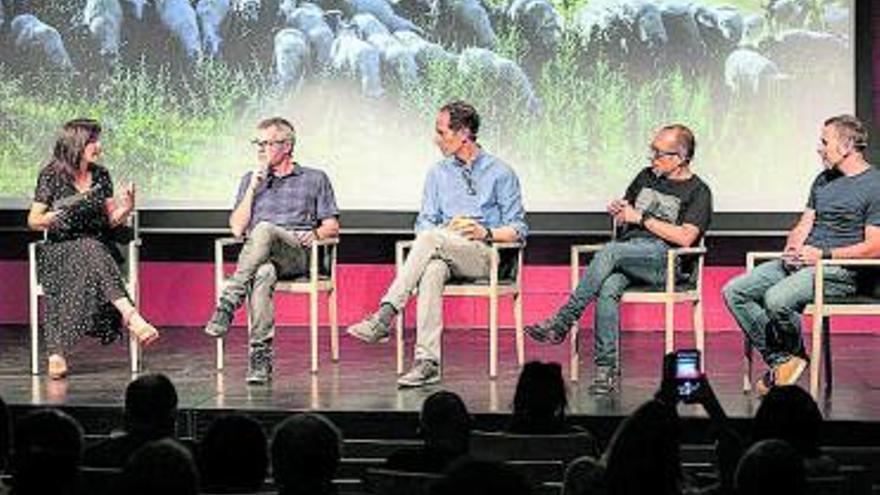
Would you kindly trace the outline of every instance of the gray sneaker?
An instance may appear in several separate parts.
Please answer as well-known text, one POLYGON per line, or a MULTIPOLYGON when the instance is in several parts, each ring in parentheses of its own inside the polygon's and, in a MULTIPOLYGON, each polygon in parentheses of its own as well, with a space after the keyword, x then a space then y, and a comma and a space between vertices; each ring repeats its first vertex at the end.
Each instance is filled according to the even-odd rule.
POLYGON ((218 303, 208 323, 204 329, 204 333, 212 337, 217 338, 225 336, 228 332, 234 316, 234 309, 227 303, 221 299, 218 303))
POLYGON ((595 367, 595 373, 592 381, 588 387, 589 394, 599 395, 603 395, 611 393, 616 389, 618 374, 616 368, 609 366, 600 366, 595 367))
POLYGON ((246 376, 246 383, 250 385, 263 385, 268 383, 272 377, 272 367, 258 367, 260 368, 249 369, 246 376))
POLYGON ((356 324, 350 326, 345 330, 348 334, 362 341, 369 343, 383 343, 388 342, 390 334, 390 330, 388 326, 379 319, 378 314, 374 314, 356 324))
POLYGON ((441 379, 440 367, 438 363, 432 360, 423 359, 416 361, 411 369, 397 380, 398 387, 419 387, 439 383, 441 379))
POLYGON ((272 361, 272 355, 271 350, 261 350, 252 351, 249 357, 249 364, 246 376, 246 383, 252 385, 262 385, 271 381, 273 368, 272 361))

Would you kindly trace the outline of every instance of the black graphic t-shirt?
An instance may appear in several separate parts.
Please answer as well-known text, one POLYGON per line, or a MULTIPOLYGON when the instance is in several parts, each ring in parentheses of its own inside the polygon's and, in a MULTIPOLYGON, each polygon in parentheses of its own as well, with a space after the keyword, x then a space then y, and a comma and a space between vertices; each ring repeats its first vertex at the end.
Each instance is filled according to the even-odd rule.
MULTIPOLYGON (((712 195, 708 185, 695 175, 688 179, 679 181, 657 176, 650 167, 645 167, 634 179, 626 190, 625 199, 637 209, 650 216, 675 225, 691 224, 699 228, 701 238, 710 225, 712 214, 712 195)), ((621 235, 622 241, 640 237, 656 237, 653 233, 636 224, 628 224, 621 235)))

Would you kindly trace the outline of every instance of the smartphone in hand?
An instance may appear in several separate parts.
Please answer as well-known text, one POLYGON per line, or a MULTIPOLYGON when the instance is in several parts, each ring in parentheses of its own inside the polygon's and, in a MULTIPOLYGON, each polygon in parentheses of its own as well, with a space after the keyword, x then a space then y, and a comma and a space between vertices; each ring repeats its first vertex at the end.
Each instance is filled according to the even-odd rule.
POLYGON ((675 370, 674 375, 676 387, 677 395, 679 399, 686 403, 692 402, 693 398, 699 389, 703 373, 701 367, 701 357, 699 349, 683 349, 675 352, 675 370))

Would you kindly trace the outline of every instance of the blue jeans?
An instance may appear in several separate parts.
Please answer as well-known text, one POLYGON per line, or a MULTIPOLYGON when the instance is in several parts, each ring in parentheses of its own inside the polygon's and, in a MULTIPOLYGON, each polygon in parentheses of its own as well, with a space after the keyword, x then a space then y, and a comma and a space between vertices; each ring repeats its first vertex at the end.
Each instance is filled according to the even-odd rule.
POLYGON ((557 315, 567 326, 578 321, 589 303, 596 299, 594 363, 600 366, 616 366, 618 338, 620 327, 619 307, 622 294, 633 283, 661 286, 666 282, 666 257, 669 246, 658 238, 638 238, 626 241, 614 241, 607 244, 592 258, 577 286, 557 315))
MULTIPOLYGON (((801 313, 804 307, 813 300, 815 267, 796 269, 789 268, 780 260, 773 260, 761 264, 750 272, 737 276, 726 284, 722 292, 727 307, 753 346, 760 352, 765 363, 772 368, 794 356, 806 356, 801 333, 801 313)), ((845 296, 856 292, 855 273, 842 267, 832 266, 824 268, 825 297, 845 296)))

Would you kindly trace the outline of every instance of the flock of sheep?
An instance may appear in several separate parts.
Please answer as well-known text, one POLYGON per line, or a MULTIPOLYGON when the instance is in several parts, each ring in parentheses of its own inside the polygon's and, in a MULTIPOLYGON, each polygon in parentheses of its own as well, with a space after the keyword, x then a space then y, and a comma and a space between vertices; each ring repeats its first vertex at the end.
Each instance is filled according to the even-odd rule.
POLYGON ((769 0, 761 14, 746 14, 733 7, 713 6, 690 0, 589 0, 576 7, 564 18, 550 0, 510 0, 504 5, 474 0, 88 0, 68 19, 45 19, 36 0, 1 0, 0 5, 0 54, 15 71, 34 71, 73 75, 98 68, 106 71, 147 58, 191 68, 208 59, 248 65, 254 60, 271 71, 277 85, 294 90, 308 78, 329 76, 353 80, 366 98, 382 97, 391 85, 419 85, 429 67, 443 67, 493 83, 501 92, 518 95, 527 112, 540 112, 541 104, 533 85, 543 65, 560 50, 565 40, 573 40, 578 51, 577 63, 586 70, 600 59, 637 76, 675 67, 689 74, 712 73, 735 95, 758 96, 775 82, 816 76, 815 60, 826 60, 832 64, 847 59, 851 10, 834 2, 810 0, 769 0), (501 35, 514 30, 525 48, 522 57, 516 61, 498 54, 501 35))

